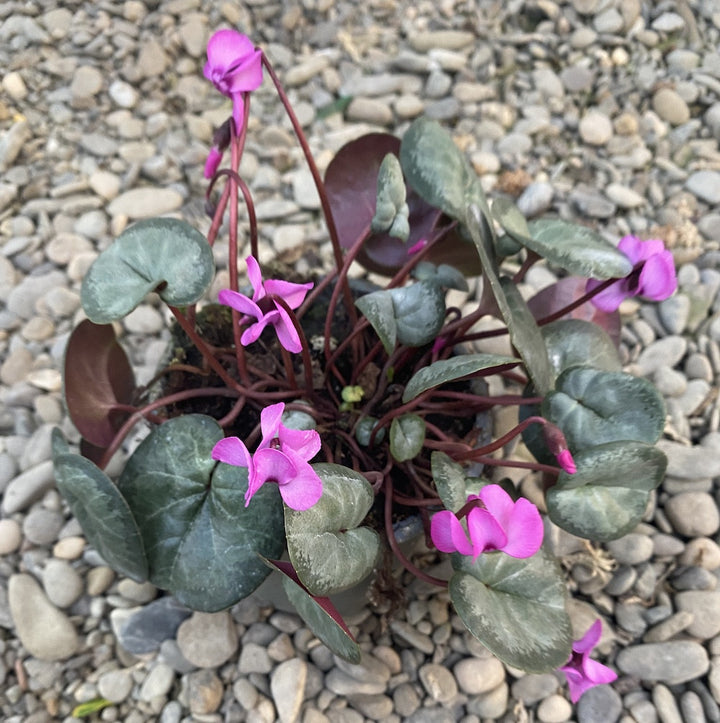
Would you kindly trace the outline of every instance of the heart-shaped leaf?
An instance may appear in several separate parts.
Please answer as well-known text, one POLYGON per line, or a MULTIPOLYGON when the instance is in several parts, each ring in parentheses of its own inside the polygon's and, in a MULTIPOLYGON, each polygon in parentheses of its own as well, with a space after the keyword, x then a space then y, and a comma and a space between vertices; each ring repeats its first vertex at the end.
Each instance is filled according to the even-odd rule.
MULTIPOLYGON (((348 250, 363 236, 367 234, 376 208, 377 179, 381 163, 388 152, 398 156, 401 140, 387 133, 370 133, 350 142, 340 149, 328 166, 325 176, 325 187, 341 245, 348 250)), ((385 233, 371 234, 362 245, 356 259, 362 266, 370 271, 389 276, 393 275, 408 261, 408 249, 422 239, 428 239, 434 236, 440 224, 442 213, 422 199, 414 190, 407 189, 410 235, 406 243, 385 233)), ((472 245, 452 230, 427 255, 428 260, 451 263, 466 272, 474 274, 479 272, 477 256, 472 245)))
POLYGON ((139 221, 127 229, 96 259, 83 279, 81 294, 82 305, 88 317, 97 324, 105 324, 122 318, 133 310, 150 291, 157 291, 162 299, 171 306, 184 306, 196 302, 207 290, 215 273, 212 249, 203 235, 184 221, 170 218, 156 218, 139 221))
POLYGON ((148 565, 143 543, 136 521, 126 501, 112 482, 101 470, 88 459, 72 453, 59 430, 55 429, 52 434, 53 460, 57 487, 70 506, 71 512, 79 522, 88 541, 114 570, 139 582, 146 580, 148 576, 148 565))
POLYGON ((439 360, 417 371, 406 385, 402 399, 403 403, 407 403, 424 392, 445 383, 451 382, 482 371, 495 370, 518 364, 519 360, 508 356, 480 353, 475 354, 464 354, 444 360, 439 360))
POLYGON ((392 297, 389 290, 380 290, 363 295, 355 301, 357 307, 369 321, 383 345, 385 351, 389 354, 393 351, 397 342, 397 327, 392 297))
POLYGON ((390 428, 390 450, 393 457, 397 462, 403 462, 414 458, 422 449, 425 438, 426 428, 424 420, 420 416, 413 414, 406 414, 393 418, 390 428))
POLYGON ((421 117, 412 122, 404 134, 400 149, 400 161, 409 184, 430 205, 440 209, 449 216, 464 223, 468 204, 476 203, 487 212, 487 203, 476 175, 448 132, 435 121, 421 117))
POLYGON ((564 371, 556 380, 556 390, 547 395, 542 403, 543 416, 561 428, 573 453, 596 445, 614 441, 631 440, 654 444, 662 434, 665 420, 664 401, 650 381, 622 372, 609 372, 588 367, 574 367, 564 371))
POLYGON ((594 323, 577 319, 562 319, 545 325, 541 328, 554 376, 573 366, 585 366, 607 371, 620 372, 621 364, 617 350, 608 333, 594 323))
POLYGON ((267 564, 271 565, 283 575, 282 582, 283 588, 289 600, 308 626, 320 641, 324 643, 334 654, 351 663, 356 664, 361 661, 361 651, 342 618, 329 598, 313 596, 302 583, 297 574, 290 563, 281 561, 267 560, 267 564))
POLYGON ((630 532, 641 520, 646 508, 650 491, 658 486, 664 477, 667 461, 663 452, 648 443, 622 441, 599 445, 583 451, 574 456, 578 471, 571 475, 561 471, 556 484, 547 492, 546 499, 549 516, 553 522, 572 534, 593 540, 606 541, 618 538, 630 532))
POLYGON ((408 286, 390 289, 397 329, 397 340, 401 343, 411 347, 423 346, 434 341, 443 325, 446 311, 445 294, 437 284, 429 281, 419 281, 408 286))
POLYGON ((155 429, 138 447, 127 463, 119 481, 119 489, 127 500, 140 529, 146 549, 153 584, 172 592, 180 602, 194 609, 211 612, 226 608, 252 592, 270 572, 257 555, 277 558, 283 551, 283 515, 281 499, 276 485, 266 484, 254 495, 249 506, 245 508, 244 499, 248 478, 248 470, 213 461, 211 452, 216 442, 224 436, 222 430, 214 419, 201 415, 188 415, 171 419, 155 429))
POLYGON ((632 270, 632 262, 612 244, 592 229, 558 219, 539 219, 529 222, 530 237, 524 238, 506 229, 513 237, 544 258, 551 264, 558 266, 575 275, 600 279, 618 278, 627 276, 632 270))
POLYGON ((64 364, 64 395, 71 419, 84 438, 95 446, 104 448, 110 445, 116 433, 129 412, 117 410, 117 405, 127 405, 131 403, 135 385, 133 371, 126 354, 116 339, 112 325, 97 325, 85 319, 71 332, 66 349, 64 364))
POLYGON ((313 595, 326 596, 345 590, 366 577, 372 570, 378 558, 380 547, 378 533, 367 527, 359 527, 373 503, 374 497, 372 489, 366 479, 360 474, 340 465, 320 463, 312 466, 323 482, 323 494, 319 501, 308 510, 300 511, 285 507, 285 529, 289 557, 301 581, 313 595))
POLYGON ((530 672, 546 672, 564 664, 570 655, 572 636, 569 618, 565 609, 566 589, 564 578, 556 560, 541 548, 535 555, 526 559, 517 559, 500 552, 481 554, 474 563, 471 556, 452 555, 452 561, 455 571, 449 583, 450 597, 460 617, 470 632, 497 657, 508 665, 530 672))
POLYGON ((464 469, 460 464, 454 461, 446 454, 440 451, 434 451, 431 455, 431 468, 434 484, 445 508, 453 512, 457 512, 463 507, 467 500, 466 481, 464 469))

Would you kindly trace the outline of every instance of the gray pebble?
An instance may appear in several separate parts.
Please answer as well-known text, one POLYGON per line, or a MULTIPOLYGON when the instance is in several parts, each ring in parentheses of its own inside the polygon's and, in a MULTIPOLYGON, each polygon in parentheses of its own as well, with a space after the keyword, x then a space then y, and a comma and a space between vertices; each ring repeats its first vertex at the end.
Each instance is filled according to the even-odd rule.
POLYGON ((708 655, 701 644, 691 641, 667 641, 669 642, 634 645, 621 650, 617 655, 616 664, 622 672, 645 680, 663 682, 670 685, 690 681, 705 674, 709 666, 708 655))
POLYGON ((577 706, 578 723, 613 723, 618 720, 622 711, 622 702, 617 692, 608 685, 599 685, 587 690, 579 700, 577 706))
POLYGON ((45 592, 49 600, 59 608, 68 608, 77 601, 83 593, 84 587, 82 578, 72 565, 65 560, 55 559, 50 559, 44 568, 42 581, 45 592))
POLYGON ((701 492, 686 492, 671 496, 665 504, 665 513, 676 531, 680 534, 688 537, 711 536, 720 528, 720 514, 714 499, 711 495, 701 492))
POLYGON ((660 720, 664 723, 684 723, 674 695, 665 685, 659 684, 653 687, 652 698, 660 720))

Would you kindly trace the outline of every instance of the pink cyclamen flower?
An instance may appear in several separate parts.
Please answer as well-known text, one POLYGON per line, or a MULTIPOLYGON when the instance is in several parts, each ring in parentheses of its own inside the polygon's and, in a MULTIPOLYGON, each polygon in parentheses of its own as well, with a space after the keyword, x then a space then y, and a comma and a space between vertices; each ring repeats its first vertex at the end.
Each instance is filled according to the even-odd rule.
POLYGON ((239 133, 243 123, 244 109, 244 94, 258 88, 262 82, 262 52, 256 49, 248 37, 234 30, 225 29, 215 32, 208 42, 207 53, 208 60, 204 68, 204 76, 213 83, 216 89, 233 101, 233 119, 235 123, 236 132, 239 133))
MULTIPOLYGON (((667 298, 673 294, 677 287, 675 268, 672 254, 666 250, 662 241, 656 239, 643 241, 631 235, 622 238, 617 248, 624 253, 635 266, 644 261, 639 269, 635 269, 626 277, 615 282, 592 298, 591 302, 602 311, 611 312, 616 310, 625 298, 640 296, 653 301, 659 301, 667 298)), ((592 291, 604 282, 589 278, 585 291, 592 291)))
POLYGON ((569 449, 564 449, 556 455, 557 460, 562 469, 569 474, 574 474, 578 471, 572 455, 569 449))
POLYGON ((482 552, 498 550, 517 558, 526 558, 535 554, 541 546, 543 537, 543 524, 537 508, 524 497, 514 502, 508 493, 498 485, 492 484, 481 488, 479 495, 468 495, 468 502, 479 500, 483 506, 473 506, 467 514, 467 532, 454 512, 444 510, 435 514, 431 522, 431 538, 437 549, 443 552, 458 552, 464 555, 472 555, 475 560, 482 552))
POLYGON ((567 663, 559 668, 566 675, 572 703, 576 703, 586 690, 595 686, 612 682, 617 679, 617 674, 608 667, 589 657, 592 650, 598 642, 601 636, 602 626, 601 619, 597 619, 581 639, 573 643, 571 655, 567 663))
POLYGON ((286 309, 271 298, 274 296, 281 297, 291 310, 298 308, 303 301, 308 291, 313 287, 313 283, 299 284, 282 280, 271 280, 263 281, 257 260, 250 255, 246 260, 248 277, 253 288, 252 299, 240 293, 227 289, 220 291, 218 297, 219 302, 235 309, 246 316, 253 317, 258 320, 246 329, 241 336, 241 343, 245 346, 257 340, 266 326, 270 324, 274 326, 281 344, 288 352, 297 353, 301 351, 302 345, 297 331, 286 309))
POLYGON ((426 247, 429 243, 427 239, 422 238, 406 250, 408 255, 412 255, 419 252, 426 247))
POLYGON ((228 437, 217 442, 212 451, 212 458, 231 465, 248 468, 248 488, 245 494, 246 508, 254 494, 267 482, 278 483, 281 496, 286 505, 296 510, 306 510, 315 504, 322 496, 322 481, 309 463, 319 450, 321 445, 320 436, 316 430, 295 430, 285 427, 281 421, 285 403, 278 403, 264 408, 261 413, 262 441, 252 456, 243 442, 237 437, 228 437))

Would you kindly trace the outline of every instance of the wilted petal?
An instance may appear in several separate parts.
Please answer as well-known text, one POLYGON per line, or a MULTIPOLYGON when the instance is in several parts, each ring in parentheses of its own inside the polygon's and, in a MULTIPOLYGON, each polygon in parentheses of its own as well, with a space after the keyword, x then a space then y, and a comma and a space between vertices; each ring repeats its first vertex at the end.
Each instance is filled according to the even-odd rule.
POLYGON ((432 518, 431 523, 431 539, 438 550, 449 553, 456 552, 466 555, 473 555, 473 547, 468 539, 465 531, 457 517, 454 513, 448 510, 444 510, 436 513, 432 518))
POLYGON ((252 464, 252 458, 244 443, 237 437, 228 437, 218 441, 213 448, 211 455, 212 459, 220 461, 231 465, 250 468, 252 464))

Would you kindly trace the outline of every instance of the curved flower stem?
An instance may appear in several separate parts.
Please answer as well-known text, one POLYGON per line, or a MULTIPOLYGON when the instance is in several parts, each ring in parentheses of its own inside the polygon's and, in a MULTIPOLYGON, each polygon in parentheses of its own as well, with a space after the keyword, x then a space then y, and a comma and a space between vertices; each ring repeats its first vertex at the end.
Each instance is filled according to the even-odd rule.
POLYGON ((233 397, 237 395, 237 391, 220 387, 210 388, 204 388, 185 390, 158 399, 132 414, 123 424, 116 434, 112 442, 106 449, 98 465, 100 469, 106 467, 112 457, 119 448, 126 436, 137 423, 143 419, 148 419, 156 409, 190 399, 213 396, 233 397))
POLYGON ((509 460, 499 459, 492 457, 477 457, 472 460, 490 466, 501 466, 506 467, 527 469, 537 471, 550 473, 556 477, 559 473, 563 471, 561 468, 536 462, 529 462, 517 460, 509 460))
MULTIPOLYGON (((604 281, 591 291, 586 293, 574 301, 554 313, 540 319, 537 322, 539 326, 545 325, 562 317, 591 299, 596 295, 603 291, 619 280, 618 278, 613 278, 604 281)), ((635 268, 637 268, 642 264, 638 264, 635 268)))
POLYGON ((434 585, 441 587, 447 587, 447 581, 437 578, 426 573, 410 562, 401 550, 397 542, 392 525, 392 514, 393 488, 390 475, 385 475, 385 484, 384 519, 387 540, 394 554, 398 560, 408 571, 419 579, 434 585))
POLYGON ((231 377, 214 356, 205 341, 201 338, 187 318, 177 307, 168 306, 178 323, 198 349, 206 360, 209 365, 220 377, 230 389, 241 393, 245 391, 240 383, 231 377))
MULTIPOLYGON (((301 127, 282 85, 264 51, 262 57, 262 62, 272 81, 293 127, 296 136, 301 147, 319 195, 321 206, 332 245, 336 266, 339 270, 343 264, 343 254, 337 230, 327 194, 318 169, 313 156, 301 127)), ((352 327, 357 324, 358 318, 352 303, 352 297, 347 278, 341 276, 339 280, 342 287, 352 327)))
POLYGON ((550 423, 542 417, 534 415, 527 418, 521 422, 515 427, 489 444, 479 449, 470 451, 466 454, 455 458, 457 462, 466 461, 475 461, 477 456, 478 458, 493 452, 502 447, 525 430, 529 426, 536 423, 544 426, 550 423))
POLYGON ((219 426, 224 429, 232 423, 238 416, 244 408, 247 400, 245 396, 240 396, 231 409, 225 416, 218 420, 219 426))

